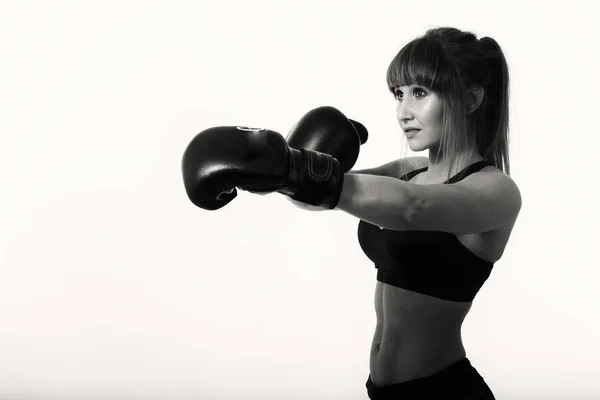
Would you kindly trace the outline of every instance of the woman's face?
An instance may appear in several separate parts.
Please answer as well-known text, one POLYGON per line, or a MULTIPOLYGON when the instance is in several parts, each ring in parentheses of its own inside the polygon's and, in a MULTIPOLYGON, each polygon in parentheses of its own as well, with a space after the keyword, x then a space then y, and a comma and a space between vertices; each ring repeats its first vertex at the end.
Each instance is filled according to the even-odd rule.
POLYGON ((409 146, 412 151, 420 151, 439 146, 442 134, 443 122, 443 108, 442 99, 433 91, 418 85, 398 86, 394 91, 397 102, 397 107, 396 112, 398 121, 407 139, 409 146))

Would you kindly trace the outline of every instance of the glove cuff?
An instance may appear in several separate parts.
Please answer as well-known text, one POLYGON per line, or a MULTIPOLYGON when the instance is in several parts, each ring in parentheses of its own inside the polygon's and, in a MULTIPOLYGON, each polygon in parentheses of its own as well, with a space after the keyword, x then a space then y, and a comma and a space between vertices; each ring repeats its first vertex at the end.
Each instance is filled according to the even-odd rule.
POLYGON ((334 157, 330 155, 316 151, 303 149, 298 149, 289 148, 289 166, 288 181, 286 187, 278 191, 293 199, 303 203, 321 207, 328 209, 333 209, 337 206, 342 190, 344 175, 340 162, 334 157))

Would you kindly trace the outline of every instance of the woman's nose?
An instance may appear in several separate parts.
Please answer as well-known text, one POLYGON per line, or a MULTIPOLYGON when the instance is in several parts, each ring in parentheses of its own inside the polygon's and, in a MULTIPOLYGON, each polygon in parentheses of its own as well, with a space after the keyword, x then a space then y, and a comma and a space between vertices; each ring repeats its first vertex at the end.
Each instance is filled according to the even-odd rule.
POLYGON ((400 121, 405 121, 409 120, 413 118, 413 114, 411 105, 409 101, 404 100, 398 102, 396 113, 397 115, 397 119, 400 121))

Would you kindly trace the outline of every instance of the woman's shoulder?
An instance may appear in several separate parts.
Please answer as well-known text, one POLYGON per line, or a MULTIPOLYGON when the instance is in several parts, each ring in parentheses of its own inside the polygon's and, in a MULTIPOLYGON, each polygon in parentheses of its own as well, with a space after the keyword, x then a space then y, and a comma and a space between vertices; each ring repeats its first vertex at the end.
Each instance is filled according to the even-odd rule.
POLYGON ((489 163, 479 171, 481 175, 482 174, 489 177, 494 177, 498 179, 503 179, 512 182, 515 186, 516 184, 513 179, 512 176, 505 172, 499 167, 490 163, 489 163))
POLYGON ((514 210, 517 215, 522 205, 521 193, 517 184, 511 176, 496 166, 489 164, 476 173, 472 174, 462 181, 457 183, 459 186, 463 186, 469 189, 468 193, 474 194, 481 199, 492 199, 496 203, 494 207, 496 210, 504 208, 514 210))

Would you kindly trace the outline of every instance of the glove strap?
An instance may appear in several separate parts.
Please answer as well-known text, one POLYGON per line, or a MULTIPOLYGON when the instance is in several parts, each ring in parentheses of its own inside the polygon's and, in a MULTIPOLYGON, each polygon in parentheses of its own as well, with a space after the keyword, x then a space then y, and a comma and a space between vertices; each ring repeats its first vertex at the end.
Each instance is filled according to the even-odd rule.
POLYGON ((282 193, 297 201, 304 203, 329 209, 333 209, 337 206, 342 190, 344 175, 340 162, 334 157, 330 155, 316 151, 303 149, 297 149, 289 148, 289 167, 288 182, 285 188, 278 190, 282 193))

